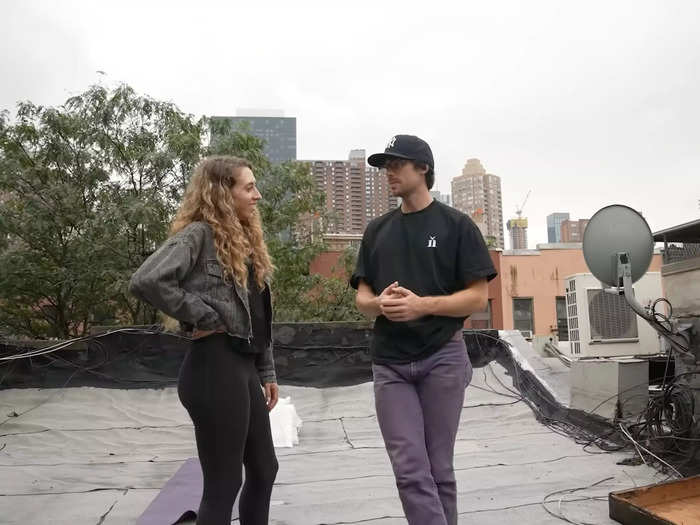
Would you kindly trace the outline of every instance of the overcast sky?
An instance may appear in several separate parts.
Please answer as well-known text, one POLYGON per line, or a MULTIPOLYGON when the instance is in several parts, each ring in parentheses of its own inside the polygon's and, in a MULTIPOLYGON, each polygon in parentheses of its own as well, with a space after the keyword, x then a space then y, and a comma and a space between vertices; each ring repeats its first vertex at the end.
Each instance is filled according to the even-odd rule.
POLYGON ((700 218, 700 1, 586 1, 374 2, 297 2, 131 1, 112 2, 7 0, 0 4, 0 109, 13 110, 18 99, 55 106, 96 82, 126 82, 142 93, 176 103, 184 111, 198 115, 234 115, 237 108, 278 108, 297 119, 297 156, 302 159, 343 159, 352 148, 381 151, 393 133, 413 133, 429 141, 436 159, 436 188, 446 193, 468 158, 479 157, 487 171, 502 177, 504 221, 513 216, 517 205, 533 190, 523 213, 530 219, 529 245, 547 241, 546 215, 563 210, 575 218, 587 218, 604 205, 623 202, 643 212, 653 231, 700 218))

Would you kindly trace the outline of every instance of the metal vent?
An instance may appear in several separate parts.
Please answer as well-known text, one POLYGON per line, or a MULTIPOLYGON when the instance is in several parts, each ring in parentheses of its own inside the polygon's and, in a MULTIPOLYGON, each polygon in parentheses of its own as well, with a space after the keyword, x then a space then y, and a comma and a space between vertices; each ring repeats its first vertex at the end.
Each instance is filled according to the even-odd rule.
POLYGON ((580 347, 579 343, 578 316, 576 301, 577 300, 576 293, 575 280, 569 281, 566 295, 568 324, 569 332, 569 338, 571 345, 572 353, 577 353, 575 348, 580 347))
POLYGON ((577 305, 575 304, 571 304, 571 302, 569 307, 568 308, 569 318, 577 317, 578 314, 577 309, 577 305))
POLYGON ((588 302, 591 333, 591 340, 608 340, 638 338, 636 315, 627 303, 624 296, 607 293, 600 289, 588 289, 588 302))

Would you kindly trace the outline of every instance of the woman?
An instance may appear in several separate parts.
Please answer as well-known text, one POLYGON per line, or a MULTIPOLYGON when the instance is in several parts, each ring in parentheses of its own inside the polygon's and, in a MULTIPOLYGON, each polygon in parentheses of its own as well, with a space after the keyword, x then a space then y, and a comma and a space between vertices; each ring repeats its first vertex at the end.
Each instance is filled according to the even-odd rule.
POLYGON ((196 167, 182 204, 171 227, 171 237, 143 263, 131 279, 130 292, 179 321, 185 331, 191 333, 192 341, 180 371, 178 393, 194 424, 198 452, 204 479, 203 495, 196 522, 201 525, 230 524, 234 500, 242 484, 242 465, 245 469, 245 483, 240 496, 239 513, 241 525, 267 524, 271 493, 278 466, 272 440, 268 412, 277 404, 278 396, 271 341, 271 299, 269 283, 273 269, 264 240, 257 204, 261 198, 250 163, 243 159, 226 156, 204 158, 196 167))

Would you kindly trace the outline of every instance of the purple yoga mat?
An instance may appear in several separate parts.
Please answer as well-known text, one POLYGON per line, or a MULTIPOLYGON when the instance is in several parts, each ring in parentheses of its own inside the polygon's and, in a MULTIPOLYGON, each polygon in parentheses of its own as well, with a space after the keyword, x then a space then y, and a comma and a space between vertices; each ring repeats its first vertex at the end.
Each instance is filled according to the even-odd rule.
POLYGON ((137 525, 172 525, 182 521, 195 519, 202 495, 202 475, 201 468, 198 458, 189 458, 164 486, 160 492, 137 521, 137 525))

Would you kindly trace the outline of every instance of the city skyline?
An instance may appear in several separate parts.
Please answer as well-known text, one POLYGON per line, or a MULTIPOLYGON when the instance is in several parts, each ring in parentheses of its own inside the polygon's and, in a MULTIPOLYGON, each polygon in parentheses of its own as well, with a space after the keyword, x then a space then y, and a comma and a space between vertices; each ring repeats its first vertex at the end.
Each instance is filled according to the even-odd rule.
POLYGON ((504 249, 505 245, 504 238, 501 177, 487 172, 478 158, 469 158, 462 169, 462 174, 451 179, 452 201, 454 207, 470 216, 479 228, 487 242, 493 243, 494 247, 504 249))
MULTIPOLYGON (((388 186, 377 168, 367 165, 365 149, 350 150, 348 160, 299 160, 309 165, 318 187, 326 195, 326 210, 331 213, 328 225, 328 232, 334 234, 347 234, 362 233, 369 221, 389 211, 400 202, 398 198, 391 196, 388 186)), ((478 158, 469 158, 466 162, 461 175, 451 178, 451 192, 446 194, 436 190, 429 191, 432 197, 469 215, 493 248, 506 249, 503 216, 501 178, 492 174, 488 174, 478 158)), ((249 132, 265 141, 265 152, 271 162, 278 163, 296 159, 296 117, 285 117, 283 110, 239 109, 236 116, 214 116, 212 120, 229 120, 233 129, 241 129, 241 125, 248 126, 249 132)), ((569 223, 569 213, 555 213, 547 216, 548 242, 581 242, 586 221, 569 223)), ((509 249, 529 249, 527 217, 508 220, 506 224, 509 235, 509 249)))
POLYGON ((698 122, 700 118, 700 35, 695 26, 700 10, 697 2, 601 2, 565 6, 549 0, 530 5, 512 1, 463 5, 437 1, 418 18, 390 3, 356 4, 352 9, 326 2, 307 6, 275 2, 272 18, 269 5, 243 5, 203 0, 197 4, 157 3, 96 4, 81 0, 57 4, 28 0, 3 6, 5 46, 0 51, 0 76, 10 80, 0 85, 0 109, 15 113, 17 102, 28 100, 41 105, 60 105, 92 84, 128 83, 139 92, 174 104, 193 115, 233 115, 236 108, 281 108, 298 119, 297 158, 343 158, 350 148, 365 148, 369 154, 381 150, 394 133, 414 133, 429 142, 436 159, 436 190, 446 194, 467 158, 482 158, 491 172, 502 176, 504 219, 512 216, 528 190, 533 189, 527 210, 530 246, 547 242, 546 215, 564 209, 574 217, 590 217, 603 206, 620 202, 642 212, 653 231, 698 219, 697 191, 684 191, 695 186, 700 165, 698 122), (357 39, 338 39, 338 26, 357 28, 357 39), (225 25, 227 20, 247 20, 246 24, 225 25), (393 32, 386 32, 387 19, 393 20, 393 32))
POLYGON ((370 221, 396 207, 398 203, 396 197, 392 196, 386 178, 379 175, 379 169, 368 165, 366 161, 367 155, 365 149, 355 149, 350 151, 346 159, 307 159, 299 161, 308 165, 319 190, 324 193, 326 201, 326 210, 329 214, 327 229, 327 233, 338 234, 362 234, 370 221))

